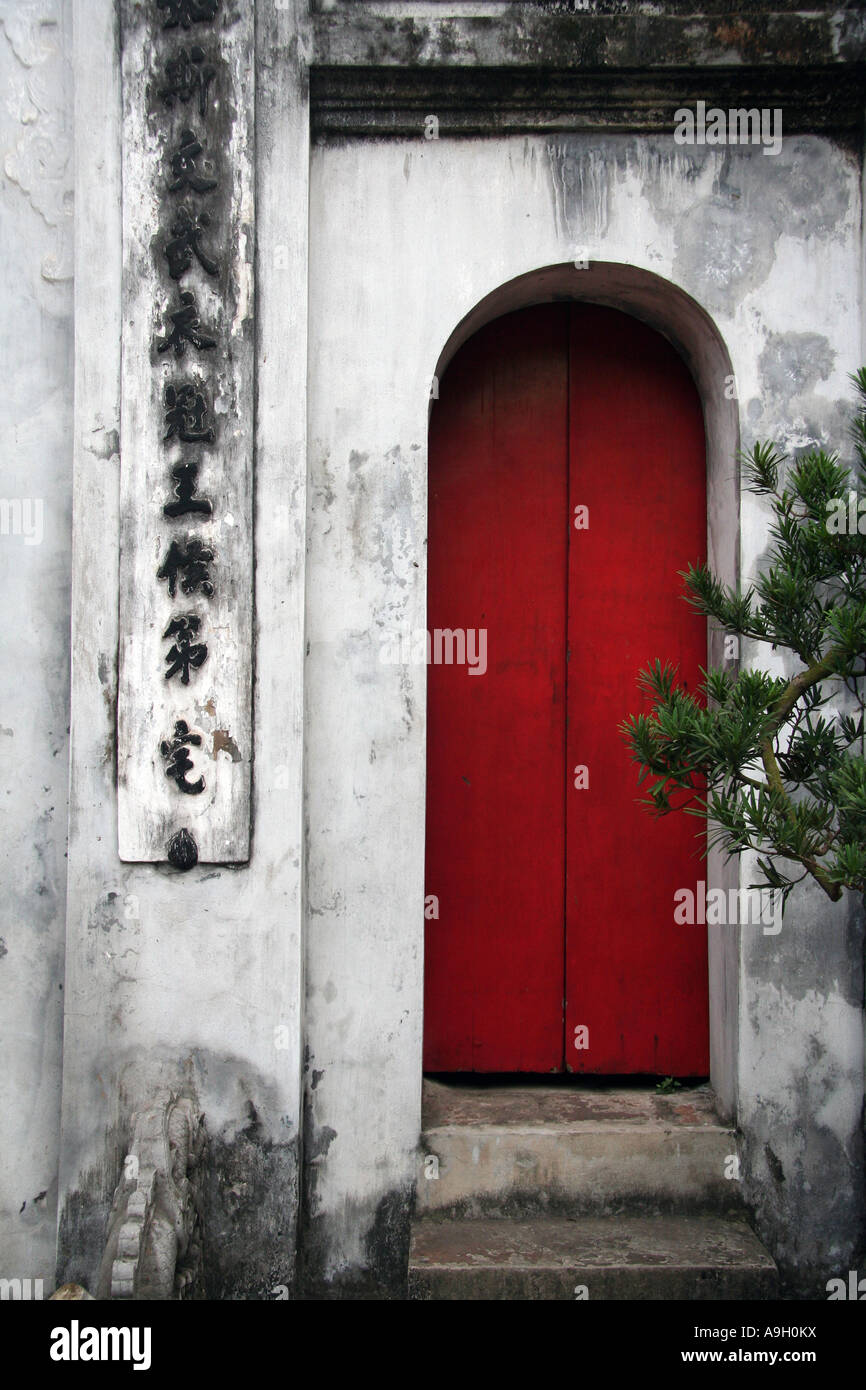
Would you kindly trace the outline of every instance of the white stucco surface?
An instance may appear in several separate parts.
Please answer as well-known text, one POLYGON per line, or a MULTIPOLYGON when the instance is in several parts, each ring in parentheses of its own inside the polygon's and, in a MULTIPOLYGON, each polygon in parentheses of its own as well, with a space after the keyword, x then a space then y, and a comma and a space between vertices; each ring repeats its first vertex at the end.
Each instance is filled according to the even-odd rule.
POLYGON ((0 409, 0 590, 4 617, 0 666, 0 758, 3 764, 0 820, 0 1050, 4 1059, 0 1074, 0 1245, 4 1277, 43 1279, 47 1291, 53 1279, 59 1137, 68 744, 69 595, 71 559, 72 272, 72 130, 69 13, 59 0, 26 5, 5 0, 0 5, 0 142, 3 148, 0 193, 0 351, 4 389, 0 409))
MULTIPOLYGON (((92 1278, 134 1111, 164 1085, 192 1094, 205 1115, 213 1153, 212 1257, 219 1296, 262 1297, 291 1278, 299 1206, 309 1272, 336 1284, 383 1259, 418 1175, 423 987, 425 669, 380 661, 384 638, 426 627, 426 448, 431 376, 444 375, 462 323, 488 296, 506 306, 514 279, 559 266, 539 295, 605 285, 609 303, 643 272, 645 314, 683 343, 704 398, 712 466, 710 551, 732 575, 739 521, 742 573, 749 577, 767 547, 767 508, 734 490, 736 438, 841 444, 849 405, 848 375, 863 359, 861 184, 856 160, 828 139, 792 136, 773 159, 759 149, 675 148, 672 137, 576 136, 424 140, 338 141, 308 149, 307 38, 296 2, 257 13, 254 773, 250 864, 200 867, 181 878, 165 865, 123 865, 117 856, 116 741, 121 295, 121 109, 116 24, 105 0, 76 0, 76 396, 72 400, 71 86, 68 6, 0 1, 3 157, 2 242, 4 382, 0 497, 43 502, 40 543, 10 529, 0 537, 0 579, 7 616, 0 682, 0 749, 4 762, 2 947, 4 1159, 0 1166, 2 1275, 53 1279, 58 1159, 61 1209, 60 1267, 66 1277, 92 1278), (71 583, 73 737, 67 917, 64 921, 71 583), (73 450, 76 527, 74 568, 70 548, 73 450), (605 266, 604 276, 571 267, 581 257, 605 266), (738 401, 725 398, 728 370, 736 376, 738 401)), ((852 915, 808 891, 795 900, 780 935, 713 939, 714 1059, 744 1132, 743 1177, 769 1248, 794 1261, 818 1258, 823 1242, 846 1259, 863 1088, 862 961, 852 915)))
MULTIPOLYGON (((431 375, 452 332, 479 301, 516 277, 582 256, 642 268, 686 292, 711 315, 737 378, 742 443, 768 436, 840 445, 849 395, 847 375, 859 362, 859 183, 857 165, 826 140, 794 137, 772 161, 757 150, 678 149, 671 138, 582 137, 431 141, 317 146, 312 157, 309 418, 310 484, 307 622, 308 973, 307 1044, 318 1080, 310 1099, 313 1133, 327 1134, 326 1156, 316 1166, 314 1210, 330 1219, 329 1275, 364 1257, 355 1200, 379 1198, 413 1181, 419 1119, 423 970, 424 668, 382 665, 377 656, 384 633, 424 626, 427 397, 431 375)), ((800 1007, 788 949, 821 955, 823 934, 844 935, 847 910, 810 898, 791 907, 780 942, 755 931, 740 949, 740 1009, 775 1045, 755 1052, 751 1022, 737 1066, 741 1103, 749 1113, 772 1092, 783 1152, 790 1125, 804 1121, 807 1089, 802 1058, 820 1034, 837 1091, 826 1117, 844 1151, 857 1126, 863 1075, 845 1007, 800 1007), (772 970, 777 984, 768 994, 764 976, 772 970)), ((743 498, 742 566, 749 575, 767 544, 767 510, 743 498)), ((709 425, 727 384, 720 373, 702 384, 709 425)), ((727 994, 725 1028, 737 1030, 736 1002, 727 994)))

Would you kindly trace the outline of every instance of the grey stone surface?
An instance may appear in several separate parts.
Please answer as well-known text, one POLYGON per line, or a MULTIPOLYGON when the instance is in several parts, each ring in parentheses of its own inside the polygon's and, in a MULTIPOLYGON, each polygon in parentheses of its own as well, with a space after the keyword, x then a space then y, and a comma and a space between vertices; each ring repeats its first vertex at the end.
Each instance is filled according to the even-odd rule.
POLYGON ((736 1134, 717 1119, 708 1086, 667 1096, 636 1088, 535 1085, 447 1085, 426 1080, 415 1214, 440 1219, 447 1214, 471 1217, 541 1214, 576 1214, 724 1211, 742 1207, 736 1134))
POLYGON ((713 1094, 710 1086, 687 1087, 668 1093, 659 1093, 652 1084, 640 1087, 609 1082, 595 1084, 584 1078, 557 1083, 517 1078, 505 1081, 493 1076, 485 1080, 468 1075, 442 1080, 425 1077, 422 1089, 422 1124, 425 1131, 450 1127, 496 1126, 584 1126, 592 1129, 613 1131, 616 1127, 645 1128, 674 1133, 681 1129, 720 1128, 713 1094))
POLYGON ((671 1300, 768 1299, 777 1295, 776 1268, 746 1223, 734 1219, 677 1217, 583 1218, 574 1220, 418 1222, 414 1227, 410 1252, 409 1297, 426 1300, 503 1299, 671 1300))
POLYGON ((636 0, 611 5, 595 0, 579 5, 518 3, 506 5, 472 4, 468 6, 393 4, 387 8, 357 0, 314 5, 316 53, 324 67, 339 67, 363 60, 367 66, 388 68, 395 65, 493 67, 665 69, 717 65, 748 71, 751 67, 831 65, 863 59, 866 42, 862 13, 837 1, 812 5, 807 13, 785 3, 750 3, 747 9, 732 14, 728 5, 661 2, 650 8, 636 0))

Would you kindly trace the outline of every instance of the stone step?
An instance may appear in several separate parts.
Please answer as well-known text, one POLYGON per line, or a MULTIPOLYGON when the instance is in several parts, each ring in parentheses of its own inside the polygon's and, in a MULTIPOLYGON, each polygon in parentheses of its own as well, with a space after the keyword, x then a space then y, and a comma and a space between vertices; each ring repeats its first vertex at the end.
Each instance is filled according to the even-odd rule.
POLYGON ((571 1220, 546 1218, 530 1221, 496 1220, 416 1220, 413 1227, 409 1263, 409 1298, 419 1300, 666 1300, 763 1300, 778 1297, 778 1275, 773 1261, 744 1220, 712 1216, 659 1216, 651 1217, 584 1217, 571 1220))
POLYGON ((444 1085, 425 1081, 422 1150, 415 1214, 474 1217, 564 1214, 731 1212, 740 1206, 735 1132, 716 1118, 710 1088, 700 1087, 662 1096, 648 1089, 614 1088, 587 1091, 554 1086, 477 1087, 444 1085))

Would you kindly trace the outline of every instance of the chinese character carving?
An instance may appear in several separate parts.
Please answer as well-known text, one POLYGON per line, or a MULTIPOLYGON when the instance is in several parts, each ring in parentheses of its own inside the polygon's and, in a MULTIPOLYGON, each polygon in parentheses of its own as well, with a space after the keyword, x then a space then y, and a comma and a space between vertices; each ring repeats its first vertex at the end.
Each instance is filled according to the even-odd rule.
POLYGON ((187 30, 195 23, 212 21, 215 17, 219 6, 219 0, 157 0, 157 7, 167 13, 163 25, 164 30, 180 26, 187 30))
POLYGON ((199 590, 207 597, 213 596, 214 588, 210 578, 208 566, 214 559, 214 554, 211 548, 196 539, 188 539, 185 550, 176 540, 172 540, 169 550, 157 573, 157 579, 167 580, 169 596, 175 598, 178 576, 182 574, 181 587, 184 594, 192 594, 199 590))
POLYGON ((208 192, 217 187, 217 180, 199 173, 196 162, 203 149, 201 144, 192 130, 186 128, 181 134, 179 147, 171 156, 172 181, 168 185, 169 191, 175 193, 182 192, 189 189, 198 194, 208 192))
POLYGON ((166 243, 164 250, 168 262, 170 278, 178 281, 184 273, 190 269, 194 255, 208 275, 216 276, 219 271, 218 263, 208 256, 201 244, 202 231, 210 225, 208 215, 204 212, 197 218, 193 217, 186 208, 181 207, 171 227, 172 238, 166 243))
POLYGON ((172 519, 191 514, 212 515, 212 502, 205 498, 198 498, 194 495, 197 487, 198 463, 178 463, 172 469, 172 476, 175 480, 174 491, 176 500, 164 505, 163 514, 172 519))
POLYGON ((194 642, 200 627, 200 619, 194 615, 180 615, 172 618, 164 634, 164 638, 175 639, 165 658, 168 668, 165 673, 166 681, 179 673, 182 684, 189 685, 190 670, 200 668, 208 658, 207 644, 194 642))
POLYGON ((193 46, 188 50, 182 47, 175 57, 167 61, 165 68, 167 85, 161 89, 160 94, 165 105, 172 108, 176 99, 185 104, 198 92, 199 112, 202 119, 206 116, 209 88, 216 76, 216 68, 205 62, 205 52, 198 46, 193 46))
POLYGON ((164 410, 166 431, 162 442, 167 442, 175 437, 182 443, 214 443, 215 429, 208 421, 209 410, 207 398, 203 389, 189 382, 176 386, 169 384, 164 389, 164 410))
POLYGON ((182 291, 180 295, 181 307, 170 315, 172 330, 166 337, 158 341, 157 347, 160 353, 173 348, 177 357, 183 356, 188 342, 201 351, 213 349, 216 345, 216 339, 210 336, 201 326, 194 295, 191 291, 182 291))
POLYGON ((188 751, 188 747, 201 747, 201 735, 191 733, 187 721, 180 720, 175 723, 174 732, 171 740, 163 740, 160 745, 160 751, 166 763, 166 776, 175 781, 180 791, 193 795, 201 794, 205 787, 205 781, 202 775, 193 783, 187 782, 187 774, 193 770, 194 765, 188 751))

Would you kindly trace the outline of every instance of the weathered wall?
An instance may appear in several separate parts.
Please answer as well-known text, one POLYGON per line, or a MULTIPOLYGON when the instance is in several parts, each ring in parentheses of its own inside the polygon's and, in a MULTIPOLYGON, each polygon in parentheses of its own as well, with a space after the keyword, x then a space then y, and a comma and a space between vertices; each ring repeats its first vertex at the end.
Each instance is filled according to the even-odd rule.
MULTIPOLYGON (((313 52, 300 1, 257 7, 256 212, 256 612, 254 828, 250 865, 190 872, 118 862, 115 780, 121 309, 121 109, 115 8, 104 0, 74 0, 77 129, 75 490, 76 562, 73 580, 72 753, 58 1270, 93 1287, 132 1115, 166 1085, 193 1097, 208 1125, 209 1296, 260 1298, 293 1279, 295 1205, 302 1188, 304 1288, 309 1292, 394 1292, 402 1287, 420 1115, 424 805, 424 670, 381 663, 381 634, 424 625, 428 389, 445 344, 473 306, 513 278, 575 257, 639 267, 679 286, 712 316, 738 379, 742 441, 781 431, 794 443, 838 438, 848 396, 846 373, 863 359, 858 161, 827 138, 790 137, 778 158, 754 149, 676 150, 669 136, 566 135, 425 141, 420 104, 414 139, 322 145, 312 155, 310 352, 307 360, 307 57, 313 52)), ((0 537, 3 589, 17 624, 7 626, 0 747, 14 758, 8 783, 4 1017, 13 1026, 2 1099, 12 1161, 3 1162, 3 1274, 51 1278, 60 1032, 63 808, 68 594, 69 268, 58 232, 68 218, 68 175, 56 159, 64 98, 61 3, 1 4, 5 91, 4 273, 7 382, 4 496, 45 499, 45 541, 0 537)), ((746 1183, 763 1234, 787 1271, 845 1273, 862 1223, 860 1122, 863 1082, 861 935, 854 919, 807 894, 793 907, 779 938, 747 933, 722 948, 728 1034, 715 1044, 737 1067, 746 1183), (740 1004, 732 1017, 731 946, 738 948, 740 1004)), ((471 86, 479 58, 517 64, 532 56, 547 7, 508 7, 501 40, 487 0, 479 24, 393 20, 393 49, 369 49, 374 61, 465 64, 471 86)), ((861 19, 805 21, 793 9, 778 29, 792 56, 829 62, 861 19)), ((743 503, 743 572, 749 573, 766 546, 766 512, 748 497, 743 503)), ((363 56, 366 14, 340 38, 318 33, 320 56, 334 65, 363 56)), ((724 48, 733 66, 764 53, 762 33, 745 25, 724 48)), ((629 14, 620 60, 644 53, 645 14, 629 14)), ((684 58, 712 56, 724 15, 701 28, 684 58)), ((704 385, 709 419, 721 420, 722 372, 704 385)), ((581 63, 581 39, 570 17, 568 62, 581 63)))
POLYGON ((125 865, 118 860, 114 706, 117 676, 119 346, 121 321, 121 110, 116 19, 106 0, 75 0, 77 142, 75 499, 77 527, 73 603, 73 717, 59 1249, 59 1274, 95 1287, 112 1193, 120 1175, 133 1112, 147 1108, 163 1085, 191 1097, 204 1115, 208 1135, 207 1290, 210 1298, 270 1298, 272 1289, 293 1284, 300 1124, 301 1026, 300 894, 303 846, 300 806, 303 521, 306 454, 304 433, 307 113, 300 69, 297 17, 292 6, 256 8, 261 83, 257 89, 256 249, 261 308, 256 320, 257 389, 262 395, 256 414, 257 539, 263 556, 256 572, 256 611, 254 828, 250 864, 233 868, 200 866, 184 875, 163 865, 125 865), (291 218, 285 215, 287 187, 294 189, 291 218), (279 91, 268 74, 277 63, 281 74, 279 91))
POLYGON ((3 175, 0 190, 0 350, 4 388, 0 409, 0 590, 4 617, 0 669, 0 749, 3 803, 0 825, 0 1023, 3 1064, 0 1070, 0 1276, 44 1279, 47 1292, 53 1280, 59 1139, 68 746, 69 593, 71 560, 72 273, 72 109, 69 10, 60 0, 2 0, 0 7, 0 139, 3 175))
MULTIPOLYGON (((309 907, 307 957, 308 1124, 314 1154, 307 1186, 310 1277, 333 1289, 347 1284, 398 1285, 407 1194, 414 1178, 419 1115, 422 954, 424 752, 424 669, 383 665, 378 658, 384 632, 424 626, 426 435, 429 379, 454 328, 480 299, 516 276, 587 253, 591 259, 642 267, 680 286, 714 317, 737 378, 743 443, 768 434, 793 443, 840 441, 849 394, 846 374, 861 360, 859 161, 826 139, 792 136, 777 157, 755 148, 679 149, 670 137, 561 136, 475 140, 424 140, 421 122, 416 140, 322 144, 314 150, 311 175, 310 532, 307 617, 309 907)), ((851 1186, 859 1154, 864 1052, 855 1001, 862 996, 862 962, 854 923, 805 894, 793 906, 777 939, 744 926, 740 960, 740 1117, 747 1130, 744 1185, 759 1205, 761 1230, 789 1273, 793 1249, 805 1274, 848 1259, 862 1225, 862 1197, 851 1186), (767 1189, 761 1147, 765 1128, 785 1175, 767 1189)), ((766 513, 751 497, 743 497, 743 569, 748 574, 767 545, 766 513)))

